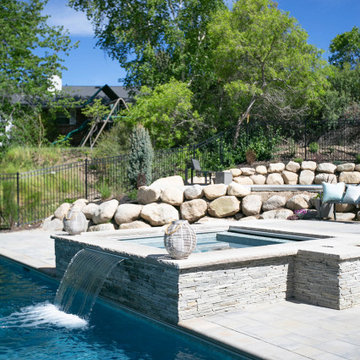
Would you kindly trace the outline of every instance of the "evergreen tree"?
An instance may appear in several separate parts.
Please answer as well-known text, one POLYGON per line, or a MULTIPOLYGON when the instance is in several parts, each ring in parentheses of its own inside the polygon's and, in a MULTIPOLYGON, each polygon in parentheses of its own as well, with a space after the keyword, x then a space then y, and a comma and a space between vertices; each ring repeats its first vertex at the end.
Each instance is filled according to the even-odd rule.
POLYGON ((149 185, 152 179, 152 163, 154 154, 149 134, 147 129, 145 129, 142 125, 138 125, 137 127, 133 129, 130 139, 130 152, 128 166, 128 177, 130 184, 134 187, 138 187, 144 185, 149 185))

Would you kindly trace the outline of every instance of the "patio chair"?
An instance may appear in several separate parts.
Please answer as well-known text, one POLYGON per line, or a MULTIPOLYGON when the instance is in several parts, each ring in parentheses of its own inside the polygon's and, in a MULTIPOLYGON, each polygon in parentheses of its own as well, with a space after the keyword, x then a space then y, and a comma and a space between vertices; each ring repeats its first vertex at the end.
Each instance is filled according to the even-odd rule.
POLYGON ((200 164, 199 160, 195 159, 191 159, 191 160, 187 165, 185 169, 185 184, 189 184, 188 181, 189 169, 190 171, 190 175, 191 185, 195 184, 194 183, 194 171, 196 175, 200 174, 204 177, 205 181, 205 185, 210 184, 211 184, 211 179, 213 175, 214 171, 206 170, 202 170, 200 164))

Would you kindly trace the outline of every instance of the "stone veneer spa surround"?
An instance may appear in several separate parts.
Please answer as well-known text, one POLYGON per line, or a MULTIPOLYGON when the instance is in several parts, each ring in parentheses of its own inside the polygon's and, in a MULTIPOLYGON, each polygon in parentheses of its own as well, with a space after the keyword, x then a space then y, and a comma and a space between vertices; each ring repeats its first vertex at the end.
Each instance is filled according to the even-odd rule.
POLYGON ((360 242, 354 237, 322 239, 275 245, 197 253, 184 260, 171 260, 164 250, 120 241, 125 239, 115 231, 101 234, 89 234, 78 236, 55 236, 56 265, 58 276, 62 276, 69 262, 76 252, 85 247, 98 249, 128 257, 128 259, 119 264, 110 275, 101 292, 101 296, 155 318, 175 324, 188 319, 238 309, 249 304, 272 303, 292 299, 335 309, 343 309, 358 305, 360 301, 359 267, 360 257, 360 242))

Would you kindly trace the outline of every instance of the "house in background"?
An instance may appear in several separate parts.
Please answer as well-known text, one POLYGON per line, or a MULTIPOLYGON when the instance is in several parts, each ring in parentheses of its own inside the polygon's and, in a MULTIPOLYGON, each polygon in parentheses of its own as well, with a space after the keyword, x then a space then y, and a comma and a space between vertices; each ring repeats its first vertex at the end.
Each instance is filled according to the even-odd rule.
POLYGON ((133 101, 128 92, 123 86, 111 86, 107 85, 101 86, 61 86, 61 79, 54 80, 54 88, 64 96, 72 98, 80 102, 75 109, 69 109, 70 117, 64 113, 60 112, 56 114, 55 124, 57 134, 65 136, 65 140, 70 139, 72 146, 87 145, 93 146, 92 141, 105 129, 112 125, 112 118, 117 112, 126 108, 127 104, 133 101), (111 110, 111 114, 108 119, 103 119, 102 123, 96 124, 96 126, 91 126, 90 121, 82 113, 82 109, 87 105, 92 103, 96 99, 101 99, 103 104, 108 105, 111 110))

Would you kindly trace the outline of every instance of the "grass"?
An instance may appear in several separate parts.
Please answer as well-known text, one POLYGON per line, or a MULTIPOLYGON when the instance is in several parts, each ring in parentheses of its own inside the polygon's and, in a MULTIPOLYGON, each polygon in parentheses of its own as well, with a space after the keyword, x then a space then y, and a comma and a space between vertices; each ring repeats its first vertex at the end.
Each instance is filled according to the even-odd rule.
POLYGON ((62 148, 51 146, 53 147, 12 147, 3 155, 0 164, 1 168, 0 172, 10 174, 8 173, 24 172, 41 168, 49 167, 70 162, 75 162, 86 158, 89 153, 89 149, 77 148, 62 148))

